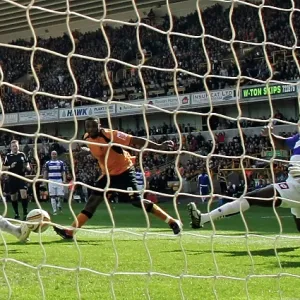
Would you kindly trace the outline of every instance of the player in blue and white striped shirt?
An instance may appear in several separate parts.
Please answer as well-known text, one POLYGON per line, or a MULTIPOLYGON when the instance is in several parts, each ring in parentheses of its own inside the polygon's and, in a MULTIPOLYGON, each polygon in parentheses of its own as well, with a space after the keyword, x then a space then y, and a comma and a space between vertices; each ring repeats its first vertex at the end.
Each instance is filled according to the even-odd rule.
POLYGON ((62 205, 64 194, 64 186, 57 184, 58 183, 66 183, 66 178, 65 165, 63 161, 57 159, 57 152, 52 150, 51 155, 51 160, 46 162, 45 167, 44 175, 44 179, 50 180, 51 181, 48 185, 49 195, 51 200, 51 204, 53 209, 53 215, 56 215, 58 210, 62 211, 62 205))
POLYGON ((140 168, 137 167, 136 170, 136 178, 138 190, 142 190, 144 187, 144 179, 143 174, 140 169, 140 168))
MULTIPOLYGON (((229 203, 227 203, 207 213, 201 213, 194 202, 190 202, 188 205, 188 209, 191 220, 191 226, 194 228, 201 228, 205 223, 229 216, 241 213, 247 210, 252 206, 268 207, 273 209, 275 207, 290 208, 299 233, 300 231, 300 135, 298 134, 288 138, 281 137, 271 132, 275 146, 275 150, 280 149, 292 150, 292 154, 289 163, 288 171, 289 171, 286 181, 271 184, 261 189, 252 191, 229 203)), ((262 130, 261 135, 267 137, 269 136, 269 128, 266 127, 262 130)), ((300 121, 297 125, 300 126, 300 121)))

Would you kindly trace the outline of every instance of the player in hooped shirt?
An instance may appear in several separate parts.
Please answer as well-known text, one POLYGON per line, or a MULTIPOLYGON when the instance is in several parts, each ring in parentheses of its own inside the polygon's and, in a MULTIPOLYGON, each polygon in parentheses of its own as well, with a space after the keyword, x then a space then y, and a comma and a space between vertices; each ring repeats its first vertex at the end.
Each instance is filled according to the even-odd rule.
MULTIPOLYGON (((188 203, 188 209, 191 220, 191 226, 194 228, 201 228, 206 223, 225 217, 237 214, 248 210, 251 206, 274 207, 290 208, 296 224, 298 231, 300 231, 300 135, 298 134, 288 138, 283 138, 272 133, 273 140, 275 144, 275 149, 289 149, 293 152, 289 162, 289 172, 287 180, 284 182, 272 184, 264 188, 247 193, 245 195, 234 201, 221 206, 214 210, 208 213, 201 213, 197 208, 194 202, 188 203)), ((268 128, 264 128, 262 131, 262 136, 269 136, 268 128)))
POLYGON ((49 194, 53 211, 53 215, 57 215, 57 210, 62 211, 62 203, 64 195, 64 186, 57 184, 58 183, 66 183, 66 178, 65 165, 63 161, 57 159, 57 152, 52 150, 51 155, 51 160, 46 162, 45 167, 44 175, 44 179, 46 179, 52 181, 48 184, 49 194))

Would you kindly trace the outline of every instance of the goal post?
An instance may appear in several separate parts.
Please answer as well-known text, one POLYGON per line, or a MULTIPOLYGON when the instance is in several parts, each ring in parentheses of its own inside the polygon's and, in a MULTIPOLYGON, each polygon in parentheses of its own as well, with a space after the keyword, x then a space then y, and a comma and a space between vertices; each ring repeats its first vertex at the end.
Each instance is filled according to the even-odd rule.
MULTIPOLYGON (((218 178, 238 185, 250 172, 258 181, 263 174, 270 184, 277 180, 275 166, 278 162, 282 168, 282 179, 286 175, 290 152, 278 148, 271 134, 272 126, 277 136, 298 131, 299 99, 298 23, 300 15, 300 4, 295 1, 266 0, 172 1, 95 1, 21 1, 3 0, 0 4, 2 15, 0 22, 0 138, 2 155, 7 149, 7 141, 19 137, 33 140, 33 152, 39 174, 26 176, 25 180, 34 186, 33 199, 29 206, 32 210, 38 203, 44 210, 51 210, 50 204, 40 201, 35 185, 40 182, 48 183, 42 175, 41 139, 46 138, 67 146, 66 160, 70 168, 71 183, 60 184, 71 188, 62 214, 51 216, 52 225, 70 230, 72 223, 86 204, 74 201, 74 186, 78 186, 88 194, 93 190, 103 191, 93 186, 97 165, 88 154, 76 157, 77 143, 83 143, 84 119, 97 116, 108 129, 125 131, 144 138, 146 145, 139 149, 122 145, 137 158, 134 166, 140 168, 145 185, 141 189, 142 197, 152 194, 155 204, 183 222, 183 232, 175 237, 168 225, 127 203, 119 203, 108 197, 109 183, 104 189, 104 200, 95 214, 82 228, 78 228, 73 241, 63 241, 51 228, 43 233, 31 234, 29 243, 20 245, 8 233, 0 232, 0 299, 32 300, 37 299, 220 299, 295 299, 300 280, 298 256, 299 238, 290 210, 252 208, 247 213, 217 221, 198 230, 191 229, 186 206, 191 201, 200 203, 199 208, 203 214, 218 206, 216 198, 221 196, 216 187, 218 178), (208 202, 203 204, 194 180, 203 170, 209 177, 208 202), (160 143, 168 139, 174 140, 175 149, 155 150, 148 148, 150 140, 160 143), (266 125, 270 130, 267 138, 260 138, 260 131, 266 125), (251 160, 263 162, 265 167, 251 167, 251 160), (69 139, 59 137, 53 124, 57 126, 69 139), (158 195, 166 200, 156 204, 158 195)), ((12 218, 11 202, 3 201, 3 210, 10 221, 17 225, 21 223, 12 218)), ((111 139, 108 147, 120 146, 111 139)), ((2 180, 9 172, 0 171, 2 180)), ((114 196, 118 196, 121 190, 113 189, 114 196)), ((108 174, 108 155, 104 167, 108 174)), ((2 199, 6 192, 0 189, 2 199)))

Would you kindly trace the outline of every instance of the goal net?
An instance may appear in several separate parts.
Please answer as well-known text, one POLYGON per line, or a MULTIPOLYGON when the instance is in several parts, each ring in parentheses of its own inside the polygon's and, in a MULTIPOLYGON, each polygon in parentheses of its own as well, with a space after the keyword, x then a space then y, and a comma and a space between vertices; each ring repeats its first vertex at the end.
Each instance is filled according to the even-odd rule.
MULTIPOLYGON (((123 202, 119 189, 104 188, 104 201, 90 220, 78 230, 72 241, 64 241, 50 228, 44 233, 32 233, 27 244, 21 245, 8 233, 1 233, 0 299, 287 299, 296 299, 299 282, 299 237, 290 209, 253 207, 247 212, 207 224, 202 229, 192 230, 186 207, 189 202, 195 202, 204 214, 249 192, 280 181, 285 189, 290 151, 275 143, 271 135, 271 127, 277 135, 286 137, 298 132, 299 99, 298 86, 299 75, 298 26, 300 15, 299 1, 262 0, 236 1, 108 1, 20 1, 3 0, 0 4, 1 14, 0 27, 1 153, 3 160, 13 139, 19 140, 21 149, 29 158, 31 170, 24 179, 28 185, 29 209, 39 207, 50 212, 52 225, 69 228, 88 200, 90 193, 95 190, 94 181, 102 174, 94 157, 81 149, 82 143, 92 146, 92 142, 83 141, 84 120, 89 117, 100 118, 102 127, 120 131, 118 138, 126 136, 122 132, 147 139, 145 146, 140 149, 122 145, 136 158, 135 164, 142 196, 154 202, 183 223, 184 228, 180 236, 174 236, 169 227, 152 215, 123 202), (44 165, 54 149, 67 168, 67 182, 64 186, 65 200, 62 212, 54 216, 46 187, 52 182, 43 178, 44 165), (171 139, 175 145, 173 150, 151 150, 150 142, 162 143, 171 139), (270 128, 268 137, 260 137, 262 126, 270 128), (107 192, 114 192, 110 199, 107 192)), ((9 171, 1 171, 2 215, 18 225, 22 221, 14 220, 9 194, 9 171)), ((110 142, 108 146, 111 150, 120 145, 110 142)), ((105 171, 109 173, 106 156, 105 171)), ((298 187, 295 196, 298 200, 298 187)))

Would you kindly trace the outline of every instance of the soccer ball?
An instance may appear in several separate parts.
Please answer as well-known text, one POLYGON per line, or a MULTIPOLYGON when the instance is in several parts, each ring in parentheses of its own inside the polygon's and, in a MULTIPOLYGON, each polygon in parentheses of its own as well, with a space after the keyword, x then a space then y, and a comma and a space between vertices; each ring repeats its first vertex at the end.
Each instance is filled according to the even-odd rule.
POLYGON ((33 232, 37 233, 46 231, 50 225, 43 222, 50 222, 51 220, 50 215, 45 210, 39 209, 33 209, 27 214, 26 221, 34 223, 35 224, 30 224, 29 227, 33 232))

